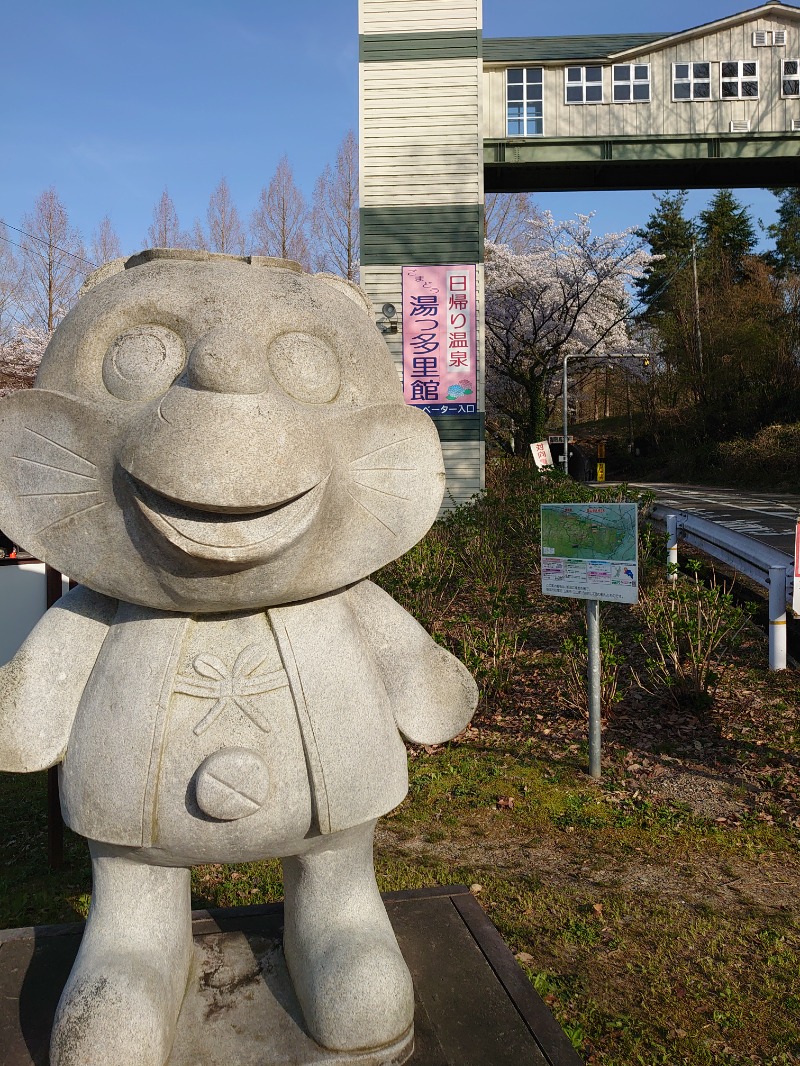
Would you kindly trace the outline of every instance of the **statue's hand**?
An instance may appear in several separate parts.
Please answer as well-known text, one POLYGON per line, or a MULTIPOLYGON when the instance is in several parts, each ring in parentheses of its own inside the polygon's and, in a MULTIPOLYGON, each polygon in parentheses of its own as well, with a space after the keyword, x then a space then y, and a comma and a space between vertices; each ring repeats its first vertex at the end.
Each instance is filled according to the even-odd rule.
POLYGON ((398 729, 410 742, 428 744, 441 743, 452 738, 465 729, 477 707, 478 689, 470 673, 460 661, 433 640, 418 622, 385 592, 372 582, 363 581, 349 589, 348 594, 369 647, 379 664, 384 683, 390 698, 398 729))
POLYGON ((83 689, 94 665, 116 609, 116 602, 79 586, 65 596, 42 617, 12 660, 0 668, 0 771, 29 772, 44 769, 62 760, 83 689))

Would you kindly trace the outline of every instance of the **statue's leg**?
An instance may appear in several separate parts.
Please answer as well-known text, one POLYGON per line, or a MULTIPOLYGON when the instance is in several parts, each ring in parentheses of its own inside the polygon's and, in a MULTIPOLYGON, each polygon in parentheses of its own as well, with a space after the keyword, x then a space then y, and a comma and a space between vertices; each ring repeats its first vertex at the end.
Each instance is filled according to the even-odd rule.
POLYGON ((330 1049, 351 1051, 383 1047, 397 1042, 408 1033, 413 1022, 413 989, 410 974, 401 954, 375 881, 372 850, 374 822, 318 839, 301 854, 284 859, 285 917, 284 948, 288 968, 310 1033, 318 1043, 330 1049))
POLYGON ((51 1039, 50 1066, 163 1066, 171 1050, 177 1018, 186 988, 193 951, 188 869, 151 866, 132 859, 130 850, 90 842, 93 873, 93 895, 88 921, 77 958, 58 1006, 51 1039))

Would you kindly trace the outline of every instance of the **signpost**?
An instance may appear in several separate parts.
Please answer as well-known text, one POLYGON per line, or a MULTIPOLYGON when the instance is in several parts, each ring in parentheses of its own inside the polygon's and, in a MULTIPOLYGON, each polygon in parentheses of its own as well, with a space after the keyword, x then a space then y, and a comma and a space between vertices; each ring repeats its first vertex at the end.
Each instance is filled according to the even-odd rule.
POLYGON ((543 594, 586 599, 589 714, 589 775, 595 779, 601 776, 601 671, 599 613, 599 602, 634 603, 638 602, 638 510, 635 503, 541 504, 541 574, 543 594))
POLYGON ((540 469, 553 467, 553 462, 552 455, 548 441, 541 441, 530 444, 531 449, 536 466, 540 469))
POLYGON ((795 615, 800 615, 800 516, 797 520, 795 535, 794 567, 793 586, 793 596, 792 609, 795 615))

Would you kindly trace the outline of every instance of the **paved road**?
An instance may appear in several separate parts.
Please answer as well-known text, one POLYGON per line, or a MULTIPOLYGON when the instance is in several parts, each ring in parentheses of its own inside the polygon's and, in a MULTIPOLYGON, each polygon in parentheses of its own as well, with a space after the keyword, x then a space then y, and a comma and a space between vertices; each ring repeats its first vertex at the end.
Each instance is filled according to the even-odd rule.
POLYGON ((794 552, 795 523, 800 510, 800 494, 777 494, 664 483, 631 483, 633 487, 654 491, 658 504, 687 511, 736 531, 792 556, 794 552))

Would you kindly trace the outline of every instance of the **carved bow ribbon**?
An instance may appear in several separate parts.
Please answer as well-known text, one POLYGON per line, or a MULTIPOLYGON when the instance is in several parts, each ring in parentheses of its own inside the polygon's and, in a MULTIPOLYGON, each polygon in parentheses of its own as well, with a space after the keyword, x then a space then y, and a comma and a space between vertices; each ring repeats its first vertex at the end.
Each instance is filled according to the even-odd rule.
POLYGON ((239 653, 232 669, 228 669, 223 661, 215 655, 205 654, 196 657, 191 665, 198 676, 179 674, 174 688, 175 692, 205 699, 215 699, 214 704, 205 716, 195 725, 193 732, 199 736, 209 728, 232 703, 262 731, 269 732, 271 727, 262 712, 247 699, 249 697, 288 687, 288 681, 282 669, 260 674, 256 672, 266 659, 268 652, 264 645, 252 644, 239 653))

